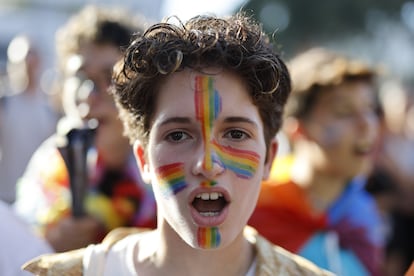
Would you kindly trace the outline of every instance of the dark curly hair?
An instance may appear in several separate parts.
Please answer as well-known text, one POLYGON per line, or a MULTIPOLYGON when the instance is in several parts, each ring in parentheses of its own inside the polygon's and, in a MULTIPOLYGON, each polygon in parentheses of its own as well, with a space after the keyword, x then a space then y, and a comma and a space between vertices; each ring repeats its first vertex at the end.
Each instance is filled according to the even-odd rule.
POLYGON ((264 124, 264 133, 267 146, 281 126, 283 110, 290 91, 290 78, 286 65, 272 47, 268 36, 264 34, 260 25, 247 15, 240 13, 227 18, 218 18, 214 16, 197 16, 184 23, 174 24, 166 22, 156 24, 147 29, 142 36, 137 36, 130 45, 126 51, 123 59, 115 66, 113 79, 114 83, 112 93, 119 109, 121 118, 125 125, 125 130, 130 139, 131 143, 138 139, 146 146, 150 129, 150 122, 152 118, 159 88, 164 79, 175 72, 188 68, 201 72, 206 68, 219 68, 236 73, 246 84, 254 104, 258 107, 259 112, 264 124))

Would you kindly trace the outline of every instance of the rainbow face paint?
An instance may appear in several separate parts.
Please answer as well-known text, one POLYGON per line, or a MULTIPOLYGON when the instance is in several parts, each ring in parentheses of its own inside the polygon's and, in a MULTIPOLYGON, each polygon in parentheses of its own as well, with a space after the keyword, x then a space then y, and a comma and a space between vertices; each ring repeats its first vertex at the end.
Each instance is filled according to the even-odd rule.
POLYGON ((255 173, 260 161, 260 156, 256 152, 244 150, 237 149, 229 147, 222 146, 213 141, 212 146, 216 153, 217 153, 225 168, 230 170, 234 172, 238 177, 245 179, 251 178, 255 173))
MULTIPOLYGON (((202 134, 205 147, 205 153, 211 153, 211 146, 209 141, 211 141, 211 133, 214 120, 216 119, 221 110, 221 100, 220 96, 213 86, 213 78, 206 76, 196 76, 195 81, 195 102, 196 118, 201 122, 202 134)), ((206 170, 211 170, 213 166, 213 160, 211 154, 205 154, 205 159, 203 165, 206 170)))
POLYGON ((173 163, 159 167, 156 171, 157 176, 161 185, 161 189, 166 196, 174 195, 181 191, 187 187, 184 177, 184 163, 173 163))
POLYGON ((202 181, 200 185, 202 187, 212 187, 216 185, 218 183, 215 181, 202 181))
MULTIPOLYGON (((224 168, 232 170, 238 177, 246 179, 253 176, 258 166, 261 157, 255 152, 236 149, 219 145, 216 141, 212 141, 211 134, 213 123, 217 117, 221 110, 221 99, 218 93, 213 86, 213 78, 206 76, 197 76, 195 79, 195 106, 197 119, 201 122, 203 140, 206 152, 203 165, 205 170, 211 170, 214 163, 218 164, 224 168)), ((203 181, 202 186, 208 186, 203 181)))
POLYGON ((219 231, 217 227, 202 227, 198 229, 198 235, 197 233, 198 242, 200 247, 206 249, 215 248, 219 246, 221 241, 221 237, 219 231))

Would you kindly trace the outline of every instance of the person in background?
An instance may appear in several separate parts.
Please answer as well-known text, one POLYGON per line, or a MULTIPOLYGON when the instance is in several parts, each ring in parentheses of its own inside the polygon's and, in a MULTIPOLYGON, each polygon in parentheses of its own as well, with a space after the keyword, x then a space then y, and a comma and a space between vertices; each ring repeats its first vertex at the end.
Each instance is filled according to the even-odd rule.
POLYGON ((290 80, 287 68, 274 49, 258 23, 241 13, 229 17, 197 16, 182 24, 163 22, 149 27, 142 36, 135 38, 114 70, 114 88, 113 93, 129 138, 134 145, 134 152, 141 173, 152 185, 157 203, 157 229, 139 233, 139 228, 132 234, 124 229, 112 233, 102 244, 88 246, 86 249, 40 257, 25 265, 25 269, 40 275, 58 275, 66 273, 73 275, 314 275, 331 275, 308 261, 271 244, 245 225, 254 208, 262 180, 267 177, 277 148, 274 137, 281 124, 283 108, 290 91, 290 80), (126 237, 119 239, 122 233, 128 233, 126 237))
POLYGON ((414 91, 408 80, 404 80, 393 77, 384 82, 380 90, 380 99, 383 107, 382 120, 382 135, 375 161, 375 170, 371 175, 366 189, 372 193, 383 208, 387 224, 387 240, 384 276, 403 275, 414 260, 414 238, 412 234, 414 230, 414 160, 414 127, 413 123, 414 109, 414 91), (391 188, 392 192, 386 192, 391 188))
POLYGON ((29 273, 21 269, 22 264, 31 259, 39 255, 53 252, 52 248, 40 237, 35 234, 27 223, 21 220, 8 203, 0 200, 0 217, 2 218, 2 222, 0 226, 0 275, 11 276, 17 276, 30 275, 29 273))
MULTIPOLYGON (((90 4, 72 16, 69 20, 57 33, 56 41, 59 67, 61 71, 63 84, 63 106, 66 115, 59 121, 57 133, 43 143, 33 156, 27 169, 19 182, 18 197, 15 207, 18 213, 39 231, 52 246, 54 250, 59 252, 78 248, 101 241, 105 234, 113 228, 124 226, 138 226, 152 228, 156 226, 156 208, 151 186, 144 183, 136 167, 132 150, 127 138, 123 136, 123 128, 114 101, 107 91, 111 81, 112 66, 121 56, 121 49, 128 44, 132 34, 142 32, 144 22, 142 18, 135 19, 125 11, 115 8, 104 8, 90 4), (71 162, 66 163, 62 149, 75 129, 87 129, 89 122, 94 122, 93 138, 88 137, 92 144, 91 148, 82 149, 88 153, 87 160, 80 169, 86 171, 86 185, 81 196, 73 191, 72 180, 82 178, 78 175, 72 175, 71 162), (74 197, 81 198, 80 211, 73 207, 74 197)), ((75 161, 72 165, 81 164, 75 161)))
POLYGON ((289 139, 292 149, 291 153, 274 160, 269 180, 263 182, 257 206, 248 222, 270 241, 307 258, 322 267, 341 275, 380 275, 384 241, 380 231, 381 221, 375 201, 364 189, 366 175, 370 171, 378 134, 378 119, 376 114, 377 96, 376 80, 377 70, 357 60, 323 48, 313 48, 299 54, 290 61, 288 66, 292 79, 292 93, 287 103, 283 130, 289 139))
POLYGON ((8 57, 7 72, 9 88, 4 88, 4 92, 0 92, 0 199, 9 204, 14 203, 16 196, 16 184, 19 178, 23 173, 31 156, 38 146, 48 137, 53 133, 58 119, 58 115, 52 107, 45 91, 42 91, 40 85, 41 71, 41 63, 42 59, 39 47, 31 37, 22 34, 14 37, 9 44, 7 51, 8 57))

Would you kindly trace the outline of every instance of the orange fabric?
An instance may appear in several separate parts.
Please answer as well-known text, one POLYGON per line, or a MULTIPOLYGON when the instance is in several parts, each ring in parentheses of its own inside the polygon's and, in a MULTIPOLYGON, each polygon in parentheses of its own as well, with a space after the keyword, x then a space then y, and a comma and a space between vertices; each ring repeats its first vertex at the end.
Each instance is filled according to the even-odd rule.
POLYGON ((322 228, 326 225, 327 221, 324 215, 318 215, 313 212, 302 189, 292 182, 290 178, 289 168, 292 160, 288 157, 274 162, 272 169, 270 180, 262 182, 261 190, 256 208, 249 221, 249 225, 257 229, 259 233, 274 243, 292 252, 297 252, 301 247, 315 231, 322 228))
POLYGON ((414 262, 412 262, 412 263, 408 270, 405 274, 405 276, 414 276, 414 262))

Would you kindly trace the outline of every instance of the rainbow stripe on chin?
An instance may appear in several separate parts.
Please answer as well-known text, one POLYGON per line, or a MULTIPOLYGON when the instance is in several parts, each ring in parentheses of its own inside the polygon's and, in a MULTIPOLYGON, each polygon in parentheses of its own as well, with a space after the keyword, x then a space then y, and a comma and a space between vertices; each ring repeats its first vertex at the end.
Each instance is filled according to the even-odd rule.
POLYGON ((220 235, 218 227, 200 227, 198 230, 198 237, 197 235, 199 246, 202 248, 206 249, 215 248, 219 246, 221 241, 221 235, 220 235))
POLYGON ((166 196, 174 194, 174 195, 181 191, 187 187, 184 177, 184 163, 173 163, 166 165, 157 168, 156 172, 163 192, 166 196))

